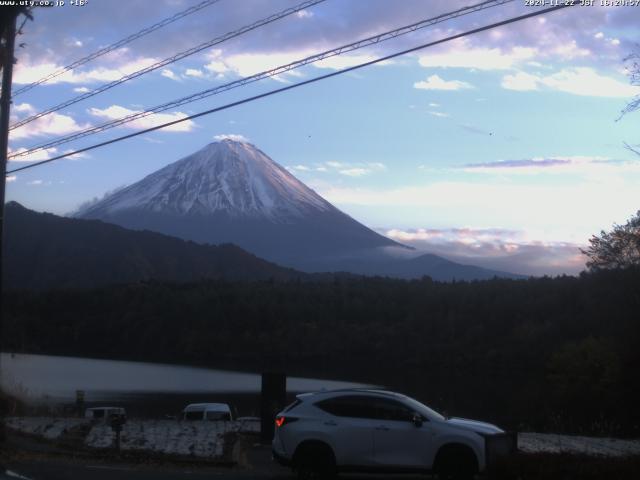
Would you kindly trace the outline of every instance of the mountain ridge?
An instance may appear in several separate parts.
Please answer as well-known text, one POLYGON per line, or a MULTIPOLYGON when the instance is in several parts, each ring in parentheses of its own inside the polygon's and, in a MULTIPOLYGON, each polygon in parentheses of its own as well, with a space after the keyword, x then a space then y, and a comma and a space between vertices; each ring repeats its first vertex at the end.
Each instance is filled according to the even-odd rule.
POLYGON ((161 281, 188 282, 206 279, 244 280, 290 280, 304 278, 306 274, 270 263, 229 243, 217 246, 199 244, 149 231, 133 231, 97 220, 81 220, 32 211, 16 202, 8 202, 5 207, 5 231, 4 272, 5 288, 11 289, 88 288, 117 283, 136 283, 151 280, 161 281))
POLYGON ((262 258, 294 268, 310 256, 321 259, 334 258, 383 247, 410 248, 381 235, 360 223, 335 207, 254 146, 245 142, 224 140, 214 142, 75 213, 76 218, 98 219, 132 229, 141 230, 146 229, 202 243, 233 243, 262 258))

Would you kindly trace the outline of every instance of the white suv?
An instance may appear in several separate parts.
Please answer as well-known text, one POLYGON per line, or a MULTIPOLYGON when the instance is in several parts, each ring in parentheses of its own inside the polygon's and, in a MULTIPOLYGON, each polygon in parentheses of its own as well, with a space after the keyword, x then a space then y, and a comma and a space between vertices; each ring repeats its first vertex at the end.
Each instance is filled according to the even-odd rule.
POLYGON ((511 453, 515 448, 515 437, 488 423, 455 418, 446 418, 419 402, 404 395, 387 391, 367 389, 353 389, 321 392, 298 395, 296 401, 276 416, 275 434, 272 445, 274 459, 283 465, 291 466, 301 478, 328 478, 339 472, 413 472, 436 473, 442 478, 470 478, 485 469, 492 456, 511 453))

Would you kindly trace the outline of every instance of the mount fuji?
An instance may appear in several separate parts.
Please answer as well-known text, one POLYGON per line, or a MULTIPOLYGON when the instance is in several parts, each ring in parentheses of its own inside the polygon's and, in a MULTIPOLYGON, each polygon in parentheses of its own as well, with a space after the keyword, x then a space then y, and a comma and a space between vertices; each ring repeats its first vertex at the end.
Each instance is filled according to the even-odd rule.
POLYGON ((201 243, 233 243, 258 256, 284 265, 308 270, 335 269, 342 259, 374 254, 386 247, 410 249, 379 234, 358 222, 329 203, 257 148, 249 143, 225 140, 208 145, 196 152, 149 175, 141 180, 98 201, 81 207, 73 216, 85 219, 98 219, 136 230, 150 230, 201 243))

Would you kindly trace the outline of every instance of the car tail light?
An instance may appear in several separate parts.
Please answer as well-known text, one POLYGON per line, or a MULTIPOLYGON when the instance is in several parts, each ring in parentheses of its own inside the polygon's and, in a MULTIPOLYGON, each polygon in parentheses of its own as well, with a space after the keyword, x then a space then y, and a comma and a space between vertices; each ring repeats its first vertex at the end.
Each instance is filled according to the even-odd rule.
POLYGON ((298 418, 289 416, 277 416, 275 420, 275 423, 276 427, 281 427, 285 425, 286 424, 291 423, 298 420, 298 418))

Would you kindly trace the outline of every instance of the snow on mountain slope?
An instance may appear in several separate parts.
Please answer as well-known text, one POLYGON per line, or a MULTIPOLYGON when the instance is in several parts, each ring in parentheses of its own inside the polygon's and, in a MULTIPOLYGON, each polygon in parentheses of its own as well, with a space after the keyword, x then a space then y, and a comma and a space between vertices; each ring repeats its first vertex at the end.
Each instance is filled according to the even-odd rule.
POLYGON ((418 278, 426 274, 441 280, 491 278, 495 276, 517 277, 512 274, 497 272, 455 263, 433 255, 423 255, 410 259, 406 257, 407 250, 414 250, 377 233, 336 208, 253 145, 228 139, 210 144, 196 152, 149 175, 136 183, 107 195, 101 200, 81 207, 74 215, 80 218, 101 220, 135 230, 148 230, 204 244, 232 243, 264 259, 308 272, 329 271, 345 271, 368 275, 386 275, 403 278, 418 278))
POLYGON ((78 211, 77 216, 111 215, 123 210, 134 208, 160 213, 168 213, 181 215, 208 214, 223 212, 233 217, 242 216, 266 218, 276 222, 285 221, 291 217, 300 217, 312 211, 330 211, 334 207, 251 144, 229 140, 222 140, 208 145, 195 153, 165 167, 134 184, 115 193, 102 201, 78 211))
POLYGON ((336 208, 251 144, 229 140, 212 143, 194 153, 149 175, 140 181, 109 195, 99 201, 80 208, 75 217, 97 219, 137 230, 150 230, 201 243, 233 243, 258 256, 289 266, 299 266, 301 260, 321 261, 324 266, 326 259, 358 254, 363 251, 390 246, 402 246, 368 228, 336 208))

